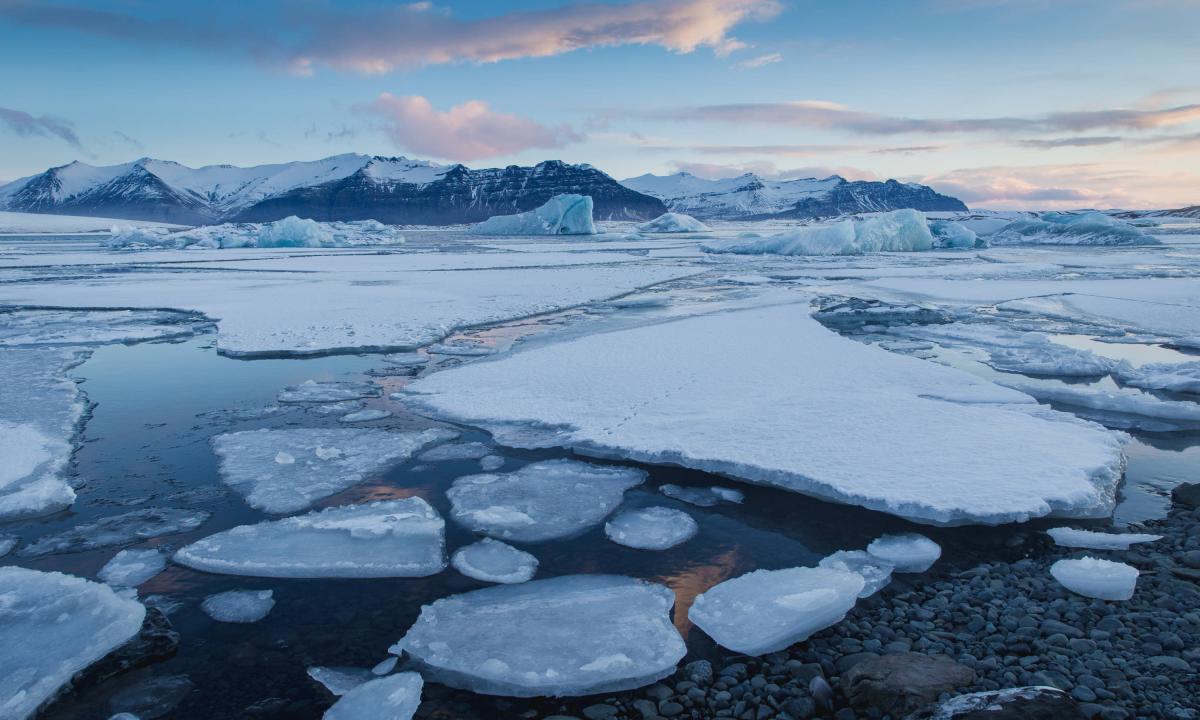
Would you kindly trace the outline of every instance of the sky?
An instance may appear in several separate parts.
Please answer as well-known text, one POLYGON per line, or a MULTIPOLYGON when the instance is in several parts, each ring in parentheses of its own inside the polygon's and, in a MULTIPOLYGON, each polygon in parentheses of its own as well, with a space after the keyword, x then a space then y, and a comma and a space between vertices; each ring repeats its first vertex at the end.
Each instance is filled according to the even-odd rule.
POLYGON ((1179 207, 1200 202, 1200 0, 600 0, 584 3, 553 0, 382 2, 375 0, 180 0, 0 0, 0 181, 9 181, 76 160, 102 166, 150 156, 190 165, 279 163, 353 152, 491 167, 553 159, 589 163, 618 178, 683 170, 709 178, 753 172, 768 178, 841 176, 922 182, 980 208, 1179 207))

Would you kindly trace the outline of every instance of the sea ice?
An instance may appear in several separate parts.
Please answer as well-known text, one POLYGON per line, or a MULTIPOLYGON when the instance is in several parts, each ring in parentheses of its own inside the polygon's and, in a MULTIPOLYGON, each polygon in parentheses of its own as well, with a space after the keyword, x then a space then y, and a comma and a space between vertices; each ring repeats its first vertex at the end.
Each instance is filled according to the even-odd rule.
POLYGON ((926 571, 941 557, 941 548, 937 543, 922 535, 914 533, 895 535, 883 535, 868 545, 867 551, 870 555, 892 564, 894 568, 893 572, 902 573, 921 573, 926 571))
POLYGON ((117 595, 110 586, 55 572, 41 572, 12 566, 0 568, 0 669, 0 717, 22 720, 33 717, 40 706, 55 695, 77 673, 134 637, 140 631, 146 611, 140 603, 117 595))
POLYGON ((422 577, 438 573, 444 569, 444 522, 436 510, 421 498, 411 498, 329 508, 294 517, 241 526, 206 537, 179 550, 173 558, 176 562, 205 572, 264 577, 327 578, 422 577))
POLYGON ((334 403, 381 396, 382 391, 379 387, 371 383, 339 381, 331 382, 318 382, 311 379, 301 384, 285 388, 278 396, 278 401, 284 403, 334 403))
POLYGON ((451 561, 454 567, 464 575, 481 581, 508 584, 522 583, 531 579, 537 571, 538 561, 533 555, 491 538, 484 538, 475 543, 462 548, 455 552, 451 561))
POLYGON ((322 720, 411 720, 420 704, 423 681, 418 673, 406 672, 370 680, 350 690, 325 712, 322 720))
POLYGON ((571 460, 550 460, 527 465, 512 473, 471 475, 457 479, 446 493, 452 505, 451 515, 460 524, 472 531, 519 542, 537 542, 574 536, 604 520, 621 502, 626 490, 642 483, 647 475, 644 471, 622 467, 602 466, 571 460))
POLYGON ((1200 404, 1188 401, 1162 400, 1150 394, 1133 391, 1114 391, 1088 386, 1055 385, 1021 382, 1005 382, 1004 384, 1046 402, 1055 403, 1122 416, 1120 427, 1136 427, 1149 430, 1170 430, 1200 426, 1200 404))
POLYGON ((839 570, 856 573, 862 577, 864 581, 863 589, 859 591, 859 598, 867 597, 874 594, 890 583, 895 566, 890 562, 863 551, 837 551, 819 561, 819 567, 839 570))
POLYGON ((859 255, 872 252, 908 252, 928 250, 934 248, 934 239, 922 213, 908 208, 869 216, 862 220, 843 220, 833 224, 800 226, 769 237, 712 242, 704 245, 703 249, 710 252, 757 255, 764 254, 787 255, 859 255))
POLYGON ((342 696, 359 685, 372 680, 376 677, 370 669, 353 667, 332 667, 314 666, 307 669, 308 676, 323 685, 330 693, 336 696, 342 696))
POLYGON ((1103 600, 1120 601, 1129 600, 1133 595, 1139 573, 1137 569, 1127 564, 1089 557, 1078 559, 1066 559, 1055 562, 1050 568, 1050 572, 1057 581, 1069 590, 1080 595, 1103 600))
POLYGON ((201 609, 214 620, 232 623, 253 623, 265 617, 275 605, 272 590, 253 591, 249 590, 230 590, 205 597, 201 604, 201 609))
POLYGON ((197 528, 208 519, 209 513, 205 511, 162 507, 150 507, 99 519, 53 535, 44 536, 18 551, 18 555, 24 557, 36 557, 51 554, 81 552, 98 548, 124 544, 165 535, 187 532, 197 528))
POLYGON ((132 549, 120 551, 102 567, 98 574, 99 579, 113 587, 137 587, 165 569, 166 557, 156 549, 132 549))
POLYGON ((223 481, 243 495, 250 506, 270 513, 283 514, 305 509, 317 501, 358 484, 370 476, 408 459, 427 446, 455 438, 458 432, 444 429, 399 432, 371 429, 296 429, 274 430, 263 429, 219 435, 212 438, 212 446, 218 457, 223 481))
POLYGON ((1153 245, 1162 244, 1157 239, 1144 233, 1138 228, 1099 212, 1091 212, 1077 215, 1070 215, 1059 213, 1046 213, 1036 220, 1015 220, 988 236, 991 245, 1035 244, 1064 245, 1153 245))
POLYGON ((635 226, 638 232, 647 233, 682 233, 705 232, 711 231, 710 227, 689 215, 680 213, 668 212, 652 220, 635 226))
POLYGON ((700 507, 712 507, 724 502, 741 504, 744 500, 744 494, 738 490, 716 486, 706 487, 688 487, 671 484, 663 484, 658 490, 664 495, 700 507))
POLYGON ((1053 538, 1056 544, 1063 547, 1108 550, 1126 550, 1134 544, 1158 541, 1163 536, 1143 533, 1111 533, 1091 531, 1064 527, 1057 527, 1046 531, 1053 538))
POLYGON ((521 697, 589 695, 612 692, 644 686, 673 673, 687 649, 669 617, 675 595, 666 587, 620 576, 600 575, 571 575, 513 585, 491 587, 445 598, 426 606, 406 635, 389 650, 395 654, 408 653, 431 680, 478 693, 521 697))
POLYGON ((468 460, 477 460, 491 454, 492 448, 482 443, 474 442, 450 443, 434 447, 424 451, 418 456, 418 460, 425 462, 438 462, 468 460))
POLYGON ((605 526, 605 532, 608 538, 618 544, 637 549, 652 550, 664 550, 682 543, 694 536, 698 530, 697 522, 684 512, 666 507, 648 507, 624 511, 613 517, 605 526))
POLYGON ((1127 361, 1123 361, 1115 366, 1114 374, 1124 385, 1146 389, 1196 394, 1200 394, 1200 361, 1177 363, 1153 363, 1135 367, 1127 361))
POLYGON ((718 584, 696 597, 688 613, 689 619, 722 646, 739 653, 756 656, 779 651, 841 621, 854 606, 865 584, 863 577, 856 573, 836 569, 803 567, 778 570, 758 570, 718 584))
POLYGON ((572 194, 561 194, 553 197, 537 209, 512 215, 492 217, 473 226, 469 231, 475 234, 492 235, 534 235, 597 234, 592 218, 593 202, 591 197, 572 194))
POLYGON ((373 408, 369 408, 349 413, 339 418, 339 422, 348 423, 355 423, 376 421, 390 417, 392 415, 391 411, 373 408))

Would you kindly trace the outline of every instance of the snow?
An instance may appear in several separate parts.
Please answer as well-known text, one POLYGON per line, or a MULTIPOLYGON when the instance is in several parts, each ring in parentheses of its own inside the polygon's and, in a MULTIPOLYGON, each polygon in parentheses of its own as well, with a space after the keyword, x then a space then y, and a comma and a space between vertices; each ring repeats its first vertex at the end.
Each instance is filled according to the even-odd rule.
POLYGON ((891 582, 895 566, 890 562, 864 551, 837 551, 819 561, 819 567, 845 571, 855 573, 861 576, 864 581, 864 585, 858 596, 864 598, 874 594, 891 582))
POLYGON ((845 220, 829 225, 801 226, 779 234, 763 238, 713 242, 703 246, 708 252, 754 255, 768 254, 777 255, 859 255, 872 252, 913 252, 933 249, 934 241, 923 214, 914 210, 904 209, 869 216, 861 220, 845 220))
POLYGON ((228 223, 175 232, 156 227, 128 226, 115 224, 106 243, 107 247, 129 249, 162 248, 226 249, 233 248, 336 248, 402 245, 406 239, 396 228, 373 220, 336 222, 319 222, 290 215, 280 220, 268 223, 228 223))
POLYGON ((591 197, 572 194, 561 194, 553 197, 537 209, 507 216, 494 216, 473 226, 470 231, 475 234, 488 235, 592 235, 597 233, 592 217, 593 203, 591 197))
POLYGON ((249 590, 230 590, 205 597, 201 604, 201 609, 214 620, 231 623, 253 623, 265 617, 275 605, 272 590, 253 591, 249 590))
POLYGON ((491 538, 484 539, 462 548, 455 552, 451 560, 453 566, 464 575, 480 581, 507 584, 523 583, 531 579, 537 571, 539 562, 533 555, 491 538))
POLYGON ((356 687, 376 678, 375 674, 370 669, 350 667, 332 667, 314 666, 307 669, 308 676, 323 685, 332 694, 340 697, 356 687))
POLYGON ((935 248, 948 248, 967 249, 974 248, 981 244, 986 245, 986 241, 981 241, 975 231, 961 223, 943 220, 937 220, 929 223, 929 228, 934 239, 933 243, 935 248))
POLYGON ((1127 564, 1089 557, 1078 559, 1066 559, 1057 561, 1050 567, 1050 572, 1057 581, 1070 591, 1086 597, 1114 601, 1129 600, 1133 595, 1139 573, 1137 569, 1127 564))
POLYGON ((490 454, 493 449, 481 442, 470 442, 450 443, 437 446, 424 451, 417 458, 423 462, 438 462, 472 460, 478 460, 490 454))
POLYGON ((744 495, 739 491, 734 489, 715 486, 705 488, 685 487, 673 484, 663 484, 658 490, 664 495, 700 507, 714 507, 722 502, 743 503, 744 495))
POLYGON ((418 673, 406 672, 375 679, 361 684, 346 692, 323 716, 324 720, 411 720, 420 704, 423 681, 418 673))
POLYGON ((16 567, 2 567, 0 571, 0 645, 4 650, 0 655, 0 716, 20 720, 33 717, 40 706, 51 698, 79 672, 133 638, 140 631, 146 610, 139 602, 119 596, 106 585, 55 572, 42 572, 16 567))
POLYGON ((1177 363, 1151 363, 1136 367, 1127 361, 1123 361, 1114 367, 1114 374, 1123 385, 1147 389, 1169 391, 1183 393, 1200 394, 1200 361, 1177 363))
POLYGON ((1090 212, 1077 215, 1057 213, 1046 213, 1036 220, 1016 220, 987 236, 992 245, 1033 244, 1066 245, 1153 245, 1162 244, 1158 240, 1145 234, 1138 228, 1099 212, 1090 212))
POLYGON ((42 537, 18 551, 18 555, 24 557, 37 557, 50 554, 82 552, 99 548, 125 544, 156 537, 195 530, 207 520, 210 514, 206 511, 164 507, 149 507, 98 519, 55 534, 42 537))
POLYGON ((836 569, 803 567, 778 570, 758 570, 718 584, 696 597, 688 613, 688 618, 720 645, 735 652, 755 656, 779 651, 841 621, 854 606, 864 586, 864 579, 859 574, 836 569))
POLYGON ((339 418, 339 422, 348 423, 356 423, 377 421, 388 418, 392 415, 391 411, 373 408, 369 408, 349 413, 339 418))
POLYGON ((0 211, 0 235, 49 234, 108 233, 116 224, 131 227, 158 228, 165 230, 176 226, 146 221, 136 221, 98 217, 0 211))
POLYGON ((407 653, 430 680, 484 694, 524 697, 593 695, 640 687, 672 674, 687 649, 669 617, 675 595, 666 587, 620 576, 600 575, 571 575, 519 584, 491 587, 445 598, 423 607, 419 618, 404 637, 389 650, 394 654, 407 653))
POLYGON ((457 523, 475 532, 518 542, 535 542, 572 537, 603 521, 621 502, 625 491, 643 482, 646 476, 644 471, 631 468, 600 466, 572 460, 548 460, 527 465, 514 472, 503 474, 481 474, 462 477, 456 480, 446 494, 451 503, 451 515, 457 523))
POLYGON ((868 545, 867 551, 870 555, 893 565, 893 572, 902 573, 921 573, 927 571, 941 556, 941 548, 937 543, 922 535, 915 533, 896 535, 883 535, 868 545))
POLYGON ((380 396, 383 392, 379 387, 371 383, 350 382, 342 381, 320 382, 309 380, 299 385, 286 387, 277 397, 278 401, 282 403, 332 403, 380 396))
POLYGON ((636 549, 651 550, 664 550, 680 544, 692 538, 698 531, 697 522, 684 512, 666 507, 648 507, 620 512, 605 524, 605 532, 608 538, 618 544, 636 549))
POLYGON ((223 482, 244 496, 250 506, 269 513, 280 514, 306 509, 315 502, 361 483, 366 479, 408 459, 427 446, 454 438, 458 433, 445 429, 399 432, 371 429, 296 429, 274 430, 263 429, 218 435, 212 438, 212 446, 219 459, 219 468, 223 482))
POLYGON ((638 232, 647 233, 681 233, 710 232, 711 228, 689 215, 672 212, 668 212, 650 221, 635 226, 638 232))
POLYGON ((459 366, 424 377, 405 387, 409 402, 435 414, 484 427, 505 444, 521 446, 562 446, 597 455, 679 465, 874 509, 933 524, 1004 523, 1053 514, 1088 517, 1108 515, 1124 463, 1119 436, 1063 413, 1047 412, 1026 396, 951 368, 892 353, 839 336, 814 321, 805 302, 690 317, 520 349, 493 361, 459 366), (955 432, 897 432, 896 429, 953 427, 955 432))
POLYGON ((250 576, 296 578, 334 578, 422 577, 438 573, 444 569, 444 521, 426 501, 416 496, 404 499, 328 508, 300 516, 236 527, 204 538, 179 550, 173 557, 175 562, 206 572, 250 576))
POLYGON ((1142 533, 1111 533, 1083 530, 1065 527, 1056 527, 1046 531, 1052 537, 1057 545, 1064 547, 1109 550, 1128 550, 1131 545, 1161 540, 1162 536, 1142 533))
POLYGON ((120 551, 99 570, 98 579, 114 587, 137 587, 162 571, 166 564, 166 558, 156 549, 131 549, 120 551))

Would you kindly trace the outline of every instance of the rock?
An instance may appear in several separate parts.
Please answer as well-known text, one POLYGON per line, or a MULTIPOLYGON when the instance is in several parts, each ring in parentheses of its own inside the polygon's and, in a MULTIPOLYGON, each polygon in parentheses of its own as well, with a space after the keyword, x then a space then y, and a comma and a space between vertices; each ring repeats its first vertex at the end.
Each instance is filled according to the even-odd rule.
POLYGON ((912 714, 907 720, 1083 720, 1087 717, 1080 709, 1079 705, 1062 691, 1045 687, 1020 687, 995 691, 981 692, 957 696, 912 714))
POLYGON ((583 715, 589 720, 606 720, 614 716, 619 712, 617 708, 613 706, 605 704, 595 704, 584 708, 582 711, 583 715))
POLYGON ((1181 506, 1191 508, 1200 508, 1200 483, 1182 483, 1171 490, 1171 496, 1174 503, 1181 506))
POLYGON ((1191 667, 1189 663, 1181 658, 1165 655, 1159 655, 1148 658, 1149 662, 1154 665, 1180 671, 1187 672, 1191 672, 1191 667))
POLYGON ((917 709, 937 699, 939 695, 973 683, 976 677, 975 671, 945 656, 914 653, 898 653, 862 660, 842 676, 843 688, 854 707, 860 709, 875 708, 889 714, 899 716, 917 709))
POLYGON ((141 630, 133 639, 75 677, 74 683, 77 687, 92 684, 98 684, 128 670, 164 660, 175 655, 179 645, 180 637, 165 614, 158 608, 148 606, 141 630))
POLYGON ((689 663, 683 667, 683 676, 687 678, 698 685, 705 686, 712 684, 714 676, 713 668, 710 662, 706 660, 698 660, 689 663))
POLYGON ((809 687, 813 702, 816 708, 826 712, 831 711, 833 706, 833 693, 832 689, 822 676, 818 675, 813 677, 810 682, 809 687))

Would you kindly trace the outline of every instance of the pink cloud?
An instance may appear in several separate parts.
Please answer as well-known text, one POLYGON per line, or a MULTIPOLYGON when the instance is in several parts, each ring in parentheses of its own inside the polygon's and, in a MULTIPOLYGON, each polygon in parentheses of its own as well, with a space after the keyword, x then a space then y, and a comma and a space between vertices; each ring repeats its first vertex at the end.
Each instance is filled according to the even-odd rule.
POLYGON ((1193 188, 1200 187, 1200 176, 1189 172, 1145 171, 1130 167, 1095 164, 1068 164, 1021 167, 997 166, 960 169, 945 173, 909 178, 961 199, 972 207, 1000 209, 1149 208, 1175 207, 1194 203, 1197 199, 1193 188))

